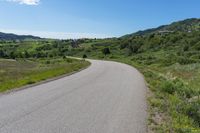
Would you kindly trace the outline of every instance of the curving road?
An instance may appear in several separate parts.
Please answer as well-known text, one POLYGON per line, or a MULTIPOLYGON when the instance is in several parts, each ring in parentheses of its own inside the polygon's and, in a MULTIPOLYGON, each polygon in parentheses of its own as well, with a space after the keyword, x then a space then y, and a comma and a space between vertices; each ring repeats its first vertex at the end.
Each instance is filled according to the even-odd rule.
POLYGON ((0 133, 145 133, 146 131, 146 86, 142 75, 135 69, 130 66, 124 64, 113 62, 89 60, 93 63, 89 68, 70 76, 40 85, 8 94, 0 96, 0 133))

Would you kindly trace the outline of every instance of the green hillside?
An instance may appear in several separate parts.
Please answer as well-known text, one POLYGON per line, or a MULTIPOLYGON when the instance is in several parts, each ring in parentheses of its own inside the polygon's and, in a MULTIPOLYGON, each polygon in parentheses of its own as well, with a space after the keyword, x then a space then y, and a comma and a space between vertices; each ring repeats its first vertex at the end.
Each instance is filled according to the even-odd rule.
POLYGON ((28 35, 23 35, 9 34, 11 33, 7 34, 9 33, 4 33, 0 32, 0 40, 19 40, 32 39, 42 39, 39 37, 28 35))
POLYGON ((137 32, 133 34, 124 36, 119 38, 101 39, 90 39, 68 40, 48 40, 24 41, 0 41, 0 58, 16 59, 21 58, 52 58, 70 56, 85 57, 97 59, 112 60, 129 64, 139 69, 144 75, 150 89, 148 98, 149 108, 149 118, 148 123, 150 131, 161 133, 168 133, 172 132, 179 133, 200 133, 200 19, 188 19, 156 28, 137 32))
POLYGON ((129 64, 136 67, 144 74, 150 90, 148 101, 149 101, 149 130, 154 132, 163 133, 171 132, 182 133, 195 133, 200 132, 200 56, 200 42, 199 19, 190 19, 173 23, 167 26, 163 26, 155 30, 146 30, 152 32, 143 32, 142 36, 137 33, 119 38, 106 39, 87 44, 83 43, 77 48, 73 50, 73 56, 81 56, 84 54, 91 58, 111 60, 117 61, 129 64), (110 52, 104 53, 105 49, 109 49, 110 52), (167 32, 157 32, 161 30, 167 32))
POLYGON ((143 31, 139 31, 135 33, 128 35, 128 37, 138 35, 145 35, 155 33, 164 32, 168 33, 166 32, 178 32, 176 31, 184 32, 199 31, 200 29, 200 19, 194 18, 190 18, 192 19, 187 19, 182 21, 174 22, 172 24, 160 26, 157 28, 148 29, 143 31))

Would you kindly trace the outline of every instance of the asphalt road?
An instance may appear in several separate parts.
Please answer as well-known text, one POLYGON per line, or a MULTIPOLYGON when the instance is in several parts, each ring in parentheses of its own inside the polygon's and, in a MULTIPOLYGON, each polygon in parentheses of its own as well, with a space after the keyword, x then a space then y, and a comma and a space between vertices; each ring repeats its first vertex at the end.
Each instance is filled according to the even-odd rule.
POLYGON ((70 76, 23 90, 0 96, 0 133, 146 133, 146 119, 147 115, 146 110, 146 89, 145 82, 142 75, 135 69, 127 65, 115 62, 99 61, 94 61, 93 59, 92 64, 89 68, 70 76))

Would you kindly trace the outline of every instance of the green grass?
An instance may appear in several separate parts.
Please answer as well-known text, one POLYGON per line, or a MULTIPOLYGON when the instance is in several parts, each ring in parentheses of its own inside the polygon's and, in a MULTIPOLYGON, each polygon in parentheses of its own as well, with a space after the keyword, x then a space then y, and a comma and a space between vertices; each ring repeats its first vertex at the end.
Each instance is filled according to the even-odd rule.
POLYGON ((198 72, 200 71, 199 64, 181 65, 176 64, 168 67, 162 67, 157 64, 149 65, 150 66, 136 63, 138 61, 131 61, 131 59, 122 57, 123 58, 113 59, 116 61, 122 62, 133 66, 139 69, 144 75, 151 91, 151 93, 148 98, 149 108, 149 118, 148 122, 149 126, 149 130, 158 133, 169 133, 173 132, 178 133, 200 133, 200 93, 199 82, 200 76, 198 72))
MULTIPOLYGON (((4 58, 13 58, 13 53, 15 58, 27 58, 25 53, 27 52, 29 56, 28 57, 38 58, 45 57, 52 57, 73 56, 82 57, 85 53, 88 58, 112 60, 128 64, 137 68, 145 77, 150 91, 148 99, 149 107, 149 129, 154 132, 163 133, 173 132, 176 133, 191 133, 200 132, 200 125, 199 123, 200 111, 200 47, 199 42, 200 32, 194 31, 190 33, 177 31, 169 34, 147 34, 143 36, 129 36, 121 38, 85 40, 77 40, 76 44, 73 40, 59 41, 50 41, 24 42, 24 41, 17 43, 18 47, 14 42, 7 42, 6 44, 0 45, 0 54, 2 54, 4 58), (101 52, 105 48, 110 48, 111 54, 106 56, 101 52)), ((22 67, 31 64, 30 67, 24 67, 30 73, 36 71, 45 71, 45 75, 49 75, 47 70, 51 69, 50 75, 55 75, 53 70, 55 67, 55 63, 60 65, 56 67, 62 67, 62 63, 58 61, 53 62, 46 60, 40 60, 36 61, 32 61, 28 63, 23 62, 19 63, 24 65, 18 68, 24 69, 22 67)), ((24 81, 26 78, 17 73, 18 69, 10 72, 11 77, 21 77, 24 81)), ((37 81, 31 80, 20 82, 21 83, 31 84, 37 81)), ((6 70, 0 70, 1 74, 5 73, 6 70)), ((60 72, 56 71, 55 73, 63 73, 63 71, 60 72)), ((37 80, 37 75, 33 78, 37 80)), ((8 83, 9 86, 12 83, 8 83)))
MULTIPOLYGON (((89 58, 109 60, 113 60, 131 65, 135 67, 143 73, 150 89, 148 100, 149 106, 149 130, 154 132, 163 133, 200 133, 200 43, 199 20, 195 19, 190 19, 179 22, 153 30, 150 34, 148 30, 143 32, 143 35, 136 35, 132 34, 120 38, 102 39, 82 39, 74 41, 75 40, 54 40, 22 41, 18 42, 14 41, 0 41, 0 57, 5 58, 40 58, 70 56, 74 56, 81 57, 85 54, 89 58), (101 52, 105 48, 110 48, 111 54, 106 56, 101 52), (157 31, 169 29, 175 32, 163 34, 158 33, 157 31)), ((7 90, 11 86, 16 84, 20 86, 26 84, 31 84, 47 77, 55 76, 66 72, 65 67, 66 64, 58 60, 51 61, 53 60, 40 59, 40 60, 25 61, 21 60, 16 62, 10 60, 6 63, 5 59, 1 64, 3 69, 0 69, 0 84, 4 83, 4 89, 0 89, 1 90, 7 90)))
POLYGON ((185 65, 175 64, 168 66, 164 66, 160 64, 160 62, 149 65, 143 65, 146 64, 146 60, 143 60, 129 57, 125 57, 121 56, 120 58, 112 59, 108 58, 108 60, 113 60, 125 63, 133 66, 139 69, 141 73, 143 73, 145 77, 151 92, 148 98, 149 108, 149 121, 148 119, 149 126, 149 130, 158 133, 169 133, 173 132, 178 133, 200 133, 200 90, 199 85, 200 73, 199 75, 200 70, 199 63, 193 64, 189 64, 185 65))
POLYGON ((53 59, 22 59, 16 60, 0 59, 0 92, 4 92, 12 89, 21 87, 25 85, 36 83, 41 81, 44 80, 58 76, 76 71, 77 71, 88 66, 90 63, 86 61, 72 59, 68 59, 57 58, 53 59))
POLYGON ((156 133, 169 133, 173 132, 178 133, 200 133, 200 83, 200 63, 185 64, 185 65, 174 62, 168 57, 166 61, 166 55, 170 53, 165 51, 152 52, 148 52, 140 54, 133 56, 125 56, 112 51, 112 54, 107 56, 106 57, 99 52, 102 49, 98 47, 97 52, 87 53, 90 58, 111 60, 120 62, 128 64, 133 66, 137 68, 144 75, 148 85, 150 89, 150 93, 148 97, 149 111, 149 118, 148 120, 149 130, 156 133))

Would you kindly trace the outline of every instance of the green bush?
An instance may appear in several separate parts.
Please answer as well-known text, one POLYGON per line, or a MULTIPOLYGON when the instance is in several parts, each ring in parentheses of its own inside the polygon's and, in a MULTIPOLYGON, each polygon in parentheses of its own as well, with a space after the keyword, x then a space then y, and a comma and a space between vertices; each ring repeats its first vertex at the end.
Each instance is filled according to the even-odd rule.
POLYGON ((27 83, 28 85, 36 83, 35 81, 27 81, 26 85, 27 83))
POLYGON ((177 60, 178 63, 182 65, 190 64, 197 63, 197 61, 190 59, 186 57, 179 57, 177 60))
POLYGON ((73 59, 67 58, 64 60, 69 63, 72 63, 73 61, 73 59))
POLYGON ((186 114, 194 120, 196 124, 200 127, 200 101, 199 99, 197 103, 196 101, 194 102, 189 103, 186 107, 186 114))
POLYGON ((50 64, 51 63, 48 59, 45 63, 46 64, 50 64))
POLYGON ((108 48, 104 48, 102 51, 103 54, 106 55, 111 54, 110 49, 108 48))
POLYGON ((195 95, 196 91, 195 93, 195 90, 184 84, 181 80, 177 79, 171 81, 169 80, 161 82, 160 89, 161 87, 161 91, 171 94, 177 93, 180 96, 186 98, 190 98, 195 95))
POLYGON ((83 59, 87 58, 87 55, 85 53, 82 57, 83 59))
POLYGON ((175 87, 173 86, 175 86, 173 82, 169 81, 163 81, 161 85, 161 91, 171 94, 173 94, 175 91, 175 87))

